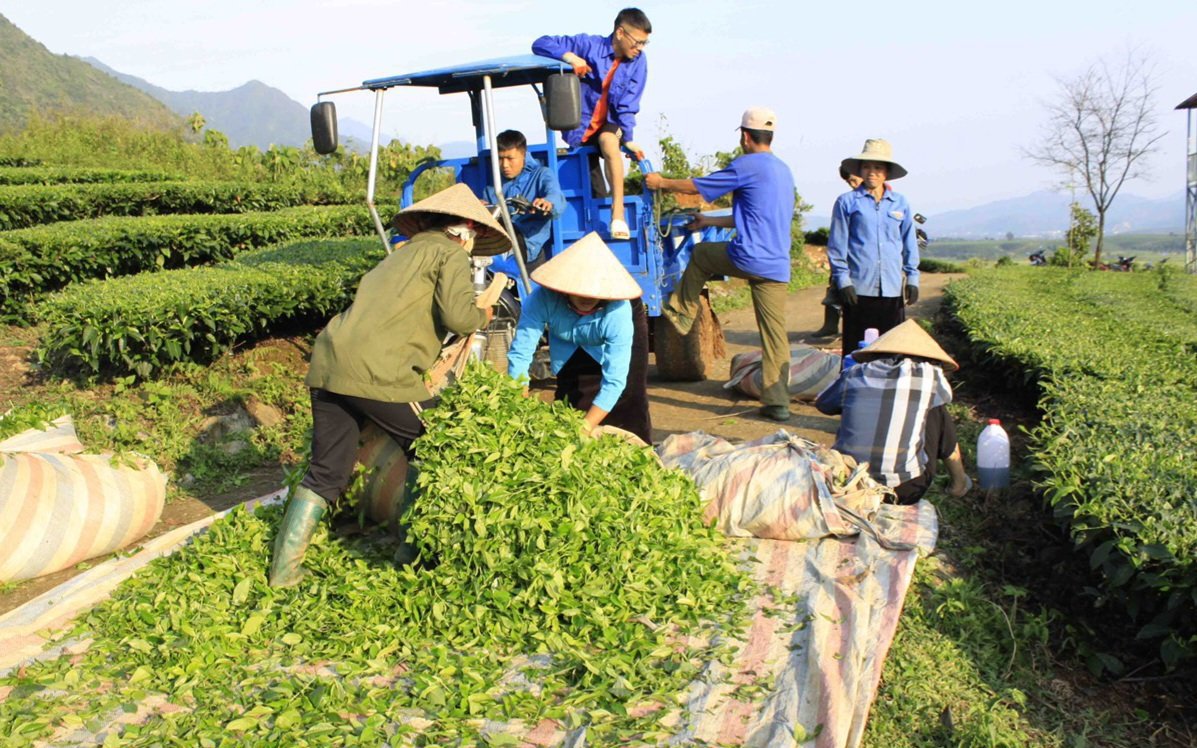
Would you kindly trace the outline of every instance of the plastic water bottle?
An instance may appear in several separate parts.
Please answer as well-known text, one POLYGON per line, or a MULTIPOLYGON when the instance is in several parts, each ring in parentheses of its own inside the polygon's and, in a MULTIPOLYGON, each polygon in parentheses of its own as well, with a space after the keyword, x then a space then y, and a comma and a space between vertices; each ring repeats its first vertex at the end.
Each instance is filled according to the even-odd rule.
POLYGON ((992 490, 1003 489, 1009 486, 1010 446, 1008 435, 1002 427, 999 419, 990 419, 978 438, 977 451, 977 465, 981 490, 992 490))

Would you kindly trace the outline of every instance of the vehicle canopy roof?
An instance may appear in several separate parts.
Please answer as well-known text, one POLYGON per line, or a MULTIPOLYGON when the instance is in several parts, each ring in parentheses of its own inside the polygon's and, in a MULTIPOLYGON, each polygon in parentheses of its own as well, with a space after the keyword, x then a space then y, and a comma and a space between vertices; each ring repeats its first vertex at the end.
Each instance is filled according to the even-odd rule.
POLYGON ((548 75, 564 71, 569 68, 561 60, 530 54, 526 55, 497 58, 443 68, 367 80, 362 83, 362 87, 369 90, 384 90, 400 86, 418 86, 438 88, 441 94, 480 90, 484 87, 483 76, 491 75, 491 86, 495 88, 544 83, 548 75))

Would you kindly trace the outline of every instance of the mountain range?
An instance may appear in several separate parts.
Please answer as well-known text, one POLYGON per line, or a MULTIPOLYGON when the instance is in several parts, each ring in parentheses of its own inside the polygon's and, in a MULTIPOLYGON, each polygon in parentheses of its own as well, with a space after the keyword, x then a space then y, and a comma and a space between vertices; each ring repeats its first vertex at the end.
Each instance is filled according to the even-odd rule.
MULTIPOLYGON (((1020 197, 999 200, 968 208, 927 215, 926 232, 938 239, 999 239, 1011 234, 1017 237, 1061 237, 1069 227, 1071 195, 1042 189, 1020 197)), ((1106 235, 1137 233, 1184 233, 1185 194, 1182 190, 1168 197, 1152 199, 1126 193, 1118 195, 1107 216, 1106 235)), ((829 226, 829 216, 809 216, 806 222, 809 229, 829 226)), ((1076 198, 1084 208, 1092 210, 1089 197, 1078 194, 1076 198)))
POLYGON ((207 126, 225 134, 233 148, 252 144, 264 150, 272 144, 300 146, 309 138, 308 109, 279 90, 254 79, 229 91, 205 92, 192 90, 174 91, 160 87, 140 78, 114 70, 95 58, 85 57, 83 61, 124 83, 146 93, 180 116, 186 117, 198 111, 203 116, 207 126))
POLYGON ((53 54, 43 45, 30 37, 0 14, 0 132, 23 129, 32 115, 85 114, 92 116, 115 116, 135 120, 153 128, 164 129, 178 127, 182 122, 168 108, 151 96, 125 84, 73 57, 53 54))
MULTIPOLYGON (((1061 236, 1069 227, 1071 194, 1042 190, 1020 197, 996 201, 970 208, 950 211, 928 217, 926 229, 933 236, 971 239, 1004 237, 1009 233, 1020 237, 1043 236, 1061 236)), ((1154 200, 1127 193, 1118 194, 1107 215, 1105 229, 1107 234, 1184 232, 1185 192, 1181 190, 1172 195, 1154 200)), ((1090 198, 1078 194, 1076 200, 1092 211, 1090 198)))
MULTIPOLYGON (((271 145, 301 147, 310 137, 308 108, 292 99, 283 91, 256 80, 252 80, 234 89, 219 92, 173 91, 158 86, 138 77, 117 71, 94 58, 87 57, 82 60, 122 82, 150 95, 184 118, 198 111, 205 119, 206 126, 224 133, 234 149, 249 144, 265 150, 271 145)), ((341 140, 348 149, 368 150, 372 130, 371 126, 348 118, 339 118, 338 127, 341 140)), ((387 143, 393 136, 383 135, 382 142, 387 143)))

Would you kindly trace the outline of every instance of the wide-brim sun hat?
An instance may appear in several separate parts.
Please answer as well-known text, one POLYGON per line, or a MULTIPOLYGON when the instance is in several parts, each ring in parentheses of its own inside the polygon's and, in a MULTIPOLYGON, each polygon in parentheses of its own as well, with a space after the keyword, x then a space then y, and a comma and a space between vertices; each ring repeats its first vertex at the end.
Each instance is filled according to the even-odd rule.
POLYGON ((642 288, 624 267, 597 233, 591 231, 560 254, 554 257, 532 272, 532 280, 545 287, 560 293, 605 300, 626 300, 638 298, 642 295, 642 288))
POLYGON ((891 355, 902 355, 921 358, 941 362, 952 370, 958 369, 960 365, 913 319, 909 319, 880 336, 871 344, 852 353, 853 359, 860 362, 891 355))
POLYGON ((426 229, 432 216, 452 216, 473 221, 477 232, 472 253, 476 256, 492 256, 511 250, 513 243, 504 228, 499 224, 469 187, 462 183, 458 183, 402 210, 394 216, 391 223, 395 230, 410 237, 426 229))
POLYGON ((872 161, 885 163, 889 165, 889 172, 886 180, 894 180, 904 176, 909 172, 893 159, 893 150, 891 144, 883 139, 866 139, 861 153, 856 156, 844 159, 841 164, 849 169, 853 173, 859 174, 861 162, 866 161, 872 161))

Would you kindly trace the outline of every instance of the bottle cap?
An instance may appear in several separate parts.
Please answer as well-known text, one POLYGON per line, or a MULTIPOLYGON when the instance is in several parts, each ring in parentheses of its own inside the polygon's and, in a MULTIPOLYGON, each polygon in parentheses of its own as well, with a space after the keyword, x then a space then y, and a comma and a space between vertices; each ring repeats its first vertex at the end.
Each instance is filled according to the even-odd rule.
POLYGON ((861 349, 865 347, 869 344, 868 341, 864 340, 860 340, 857 345, 857 349, 861 349))
POLYGON ((869 345, 879 337, 879 330, 876 328, 869 328, 865 329, 863 339, 865 345, 869 345))
POLYGON ((988 424, 991 425, 1000 425, 1001 422, 1000 419, 995 418, 992 418, 988 419, 988 424))

